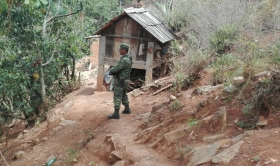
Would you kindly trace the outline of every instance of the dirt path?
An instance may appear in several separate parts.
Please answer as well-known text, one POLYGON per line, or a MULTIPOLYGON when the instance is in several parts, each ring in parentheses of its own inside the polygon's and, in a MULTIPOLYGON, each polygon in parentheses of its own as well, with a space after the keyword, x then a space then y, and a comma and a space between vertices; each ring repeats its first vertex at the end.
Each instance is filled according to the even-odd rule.
MULTIPOLYGON (((137 134, 136 130, 139 125, 144 122, 145 118, 137 117, 141 114, 148 113, 152 110, 148 106, 144 107, 141 104, 141 97, 137 99, 130 95, 132 114, 126 115, 121 114, 121 119, 117 120, 110 120, 106 117, 113 113, 113 92, 96 92, 96 78, 90 77, 82 88, 66 96, 62 102, 49 111, 49 123, 45 122, 34 128, 25 131, 25 133, 12 140, 11 148, 5 155, 7 160, 11 166, 20 166, 24 165, 35 166, 45 164, 49 159, 57 156, 54 166, 69 165, 73 164, 77 166, 99 165, 107 166, 111 165, 121 160, 126 162, 126 165, 133 165, 137 166, 150 165, 148 166, 159 165, 172 166, 174 164, 155 150, 146 146, 145 144, 139 144, 134 141, 137 134), (13 154, 23 151, 24 155, 16 158, 13 154), (112 141, 108 142, 109 137, 112 141)), ((90 59, 95 63, 96 59, 90 59)))
MULTIPOLYGON (((29 163, 25 165, 36 166, 46 163, 48 158, 54 156, 59 156, 53 165, 69 165, 75 157, 78 161, 74 164, 77 166, 86 166, 92 163, 99 165, 108 165, 117 162, 113 159, 108 164, 107 159, 113 150, 104 151, 106 144, 106 136, 112 137, 114 143, 118 152, 123 160, 136 166, 149 165, 149 166, 158 165, 172 166, 174 164, 152 148, 147 147, 143 144, 137 144, 134 140, 136 136, 136 132, 138 125, 142 123, 144 119, 140 119, 134 118, 141 114, 150 111, 147 107, 143 111, 141 106, 135 106, 140 101, 131 101, 133 113, 129 115, 121 115, 121 119, 117 120, 110 120, 106 117, 113 112, 112 92, 95 92, 95 84, 87 83, 91 86, 86 86, 66 96, 63 101, 50 111, 50 122, 48 125, 45 123, 29 131, 26 135, 23 142, 31 142, 36 145, 32 148, 31 143, 22 144, 18 146, 18 150, 25 148, 26 152, 24 158, 13 161, 12 166, 22 166, 23 163, 29 163), (73 154, 72 158, 68 156, 73 154)), ((10 152, 8 155, 11 156, 10 152)))
MULTIPOLYGON (((191 150, 209 147, 217 143, 228 142, 224 140, 233 139, 241 135, 243 136, 239 140, 242 144, 238 152, 230 162, 214 164, 210 160, 204 161, 202 165, 253 165, 280 165, 279 148, 274 145, 279 145, 279 117, 277 113, 269 117, 269 122, 266 128, 249 131, 239 128, 235 122, 242 113, 242 103, 238 102, 234 104, 227 103, 217 99, 224 97, 219 92, 202 95, 190 94, 194 91, 195 87, 186 91, 181 94, 181 101, 184 105, 183 109, 177 112, 173 112, 168 109, 155 112, 152 108, 170 100, 170 91, 164 91, 154 97, 147 92, 135 98, 130 92, 129 96, 132 114, 127 115, 121 114, 121 119, 117 120, 110 120, 106 117, 113 113, 113 92, 96 92, 96 78, 91 75, 81 88, 64 97, 63 101, 50 110, 48 115, 49 123, 45 122, 31 129, 21 132, 17 138, 11 139, 8 146, 8 150, 3 153, 10 166, 36 166, 46 164, 49 159, 56 157, 56 160, 52 166, 66 166, 70 165, 81 166, 175 166, 188 165, 190 157, 193 153, 187 153, 191 150), (168 137, 174 144, 168 145, 164 142, 153 148, 149 146, 165 134, 169 134, 186 128, 188 121, 190 112, 197 111, 194 118, 198 120, 202 117, 211 116, 217 111, 220 106, 226 106, 227 114, 226 125, 222 132, 217 133, 209 131, 209 125, 204 126, 200 129, 196 129, 194 139, 190 134, 180 135, 172 135, 177 138, 168 137), (205 136, 215 136, 224 135, 216 139, 204 141, 205 136), (206 100, 211 102, 201 108, 197 107, 201 102, 206 100), (155 126, 159 127, 155 130, 149 130, 155 126), (138 143, 138 138, 142 141, 144 143, 138 143), (13 155, 19 151, 21 155, 13 155), (170 124, 168 123, 170 119, 174 119, 170 124), (166 124, 161 126, 157 124, 166 124), (175 145, 177 140, 179 144, 175 145)), ((232 140, 229 144, 222 145, 217 151, 220 152, 230 147, 234 144, 232 140)), ((207 85, 207 75, 204 75, 198 86, 207 85)), ((1 143, 1 149, 7 149, 5 143, 1 143)), ((0 165, 7 166, 3 161, 0 165)), ((16 125, 11 131, 17 129, 16 125)), ((125 108, 122 106, 121 111, 125 108)))

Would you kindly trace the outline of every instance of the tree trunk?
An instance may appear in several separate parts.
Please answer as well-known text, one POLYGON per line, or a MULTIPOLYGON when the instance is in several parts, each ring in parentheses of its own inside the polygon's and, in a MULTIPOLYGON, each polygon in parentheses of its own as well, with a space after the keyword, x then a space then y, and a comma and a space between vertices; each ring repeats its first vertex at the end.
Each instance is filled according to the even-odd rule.
POLYGON ((73 67, 72 66, 71 80, 74 80, 75 74, 75 58, 70 52, 70 55, 72 59, 72 63, 73 67))
POLYGON ((38 61, 40 73, 39 76, 40 74, 40 79, 41 91, 42 105, 43 103, 44 114, 48 112, 48 106, 46 92, 46 88, 44 80, 44 73, 43 68, 42 61, 38 61))

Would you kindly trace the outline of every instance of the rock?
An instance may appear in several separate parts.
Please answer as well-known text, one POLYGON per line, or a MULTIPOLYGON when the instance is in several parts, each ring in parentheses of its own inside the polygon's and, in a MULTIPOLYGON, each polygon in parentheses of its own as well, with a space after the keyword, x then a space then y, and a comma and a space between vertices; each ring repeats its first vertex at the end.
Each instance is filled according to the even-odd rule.
POLYGON ((59 125, 62 126, 66 126, 76 123, 75 121, 68 120, 64 120, 60 122, 59 125))
POLYGON ((233 85, 238 86, 242 85, 246 80, 245 81, 244 77, 240 76, 236 77, 235 77, 232 79, 233 85))
POLYGON ((265 161, 264 164, 265 165, 269 164, 273 161, 269 160, 271 161, 265 161))
POLYGON ((196 148, 195 149, 193 154, 189 161, 188 166, 194 166, 198 165, 211 161, 212 159, 215 155, 218 150, 221 146, 230 142, 230 139, 225 139, 227 140, 223 140, 210 145, 210 146, 208 145, 196 148))
POLYGON ((176 100, 178 98, 174 97, 176 96, 170 95, 170 99, 172 100, 176 100))
POLYGON ((60 110, 62 109, 57 109, 53 112, 55 116, 56 115, 62 115, 64 113, 60 110))
POLYGON ((64 107, 65 111, 68 111, 71 106, 73 106, 74 102, 75 101, 68 101, 70 102, 66 103, 64 107))
POLYGON ((42 141, 45 141, 49 139, 46 137, 41 138, 42 141))
POLYGON ((216 155, 212 160, 212 162, 217 163, 228 163, 235 157, 238 152, 240 147, 244 142, 245 141, 239 141, 239 142, 228 148, 222 152, 216 155))
POLYGON ((110 134, 108 135, 107 135, 104 142, 107 143, 111 144, 111 150, 114 151, 115 151, 117 147, 115 139, 116 141, 116 137, 120 137, 119 136, 118 134, 110 134))
POLYGON ((200 108, 201 107, 205 107, 209 105, 209 101, 207 99, 202 101, 199 103, 200 108))
POLYGON ((231 93, 235 91, 236 90, 237 90, 236 86, 234 85, 228 85, 230 86, 226 86, 224 89, 225 92, 231 93))
POLYGON ((23 130, 24 135, 25 134, 28 134, 29 130, 23 130))
POLYGON ((131 92, 129 92, 133 95, 131 96, 137 97, 143 94, 144 94, 144 92, 138 89, 135 89, 131 92))
POLYGON ((120 161, 116 162, 113 166, 124 166, 125 162, 126 161, 120 161))
POLYGON ((195 90, 200 94, 206 94, 211 93, 211 92, 216 90, 221 87, 223 87, 223 85, 221 84, 214 86, 208 85, 199 87, 195 90))
POLYGON ((58 126, 52 129, 53 131, 57 131, 62 128, 62 126, 58 126))
POLYGON ((135 120, 139 120, 144 119, 148 119, 148 117, 152 114, 149 112, 141 114, 140 114, 132 119, 135 120))
POLYGON ((209 141, 213 140, 224 137, 226 135, 224 134, 221 134, 212 136, 204 137, 203 140, 205 141, 209 141))
POLYGON ((192 97, 191 93, 185 93, 187 94, 183 94, 183 99, 190 99, 192 97))
POLYGON ((164 107, 165 107, 170 103, 167 102, 163 102, 165 103, 161 103, 152 107, 152 113, 157 111, 163 108, 164 107))
POLYGON ((123 160, 123 158, 120 153, 116 151, 112 151, 111 154, 119 160, 123 160))
POLYGON ((23 158, 26 154, 26 152, 24 151, 19 151, 15 153, 14 152, 13 159, 19 159, 23 158))
POLYGON ((249 158, 251 156, 247 154, 243 154, 242 156, 246 158, 249 158))
POLYGON ((267 125, 267 120, 264 116, 260 116, 259 119, 259 121, 255 124, 258 126, 263 126, 267 125))
POLYGON ((213 118, 210 121, 208 125, 208 129, 210 132, 217 133, 221 132, 225 127, 226 125, 227 113, 227 109, 226 111, 225 107, 220 107, 218 111, 213 114, 213 118))

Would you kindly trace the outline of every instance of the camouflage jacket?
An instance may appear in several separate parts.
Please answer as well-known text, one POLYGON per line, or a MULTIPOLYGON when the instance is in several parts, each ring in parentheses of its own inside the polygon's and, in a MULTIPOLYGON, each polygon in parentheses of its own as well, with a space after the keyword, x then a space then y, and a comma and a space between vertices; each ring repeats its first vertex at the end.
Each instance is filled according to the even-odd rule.
POLYGON ((118 82, 119 81, 123 81, 128 80, 130 79, 130 75, 132 63, 131 57, 128 55, 123 55, 120 59, 116 66, 115 66, 110 69, 110 73, 108 74, 113 75, 114 75, 118 82))

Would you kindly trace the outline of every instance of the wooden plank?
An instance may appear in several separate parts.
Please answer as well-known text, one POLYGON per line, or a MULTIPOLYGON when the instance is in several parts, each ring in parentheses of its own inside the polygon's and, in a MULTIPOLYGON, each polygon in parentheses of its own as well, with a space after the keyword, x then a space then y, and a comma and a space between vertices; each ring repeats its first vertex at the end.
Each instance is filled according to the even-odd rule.
POLYGON ((106 38, 105 36, 101 36, 100 38, 99 53, 98 68, 97 83, 97 91, 102 91, 103 82, 104 70, 104 66, 105 50, 106 42, 106 38))
POLYGON ((155 95, 164 90, 172 86, 172 83, 169 83, 169 84, 158 90, 151 95, 155 95))
MULTIPOLYGON (((132 60, 135 61, 136 59, 137 54, 138 56, 138 48, 140 44, 139 45, 140 41, 137 39, 131 39, 131 50, 130 55, 132 56, 132 60)), ((137 38, 139 37, 139 30, 140 28, 138 23, 132 19, 130 17, 131 21, 131 33, 130 35, 137 38)))
POLYGON ((162 61, 154 61, 153 65, 152 66, 153 69, 159 66, 162 66, 160 65, 164 62, 162 61))
POLYGON ((104 69, 104 65, 100 65, 99 63, 98 68, 97 83, 97 91, 102 91, 103 89, 102 90, 103 83, 104 69))
POLYGON ((140 40, 144 41, 148 41, 153 42, 156 40, 141 37, 128 36, 122 35, 107 34, 104 34, 104 36, 118 38, 124 38, 131 39, 135 39, 139 41, 139 40, 142 41, 140 40))
POLYGON ((138 47, 137 44, 138 46, 138 41, 134 39, 131 39, 130 48, 130 56, 131 56, 133 61, 136 61, 137 51, 138 51, 138 47))
POLYGON ((105 53, 106 49, 106 36, 102 36, 100 37, 99 46, 99 51, 98 64, 104 64, 105 53))
MULTIPOLYGON (((145 69, 146 67, 146 63, 141 61, 134 61, 132 67, 132 68, 139 69, 145 69)), ((119 60, 120 59, 112 58, 105 58, 104 60, 104 64, 107 64, 111 66, 115 66, 119 60)))
POLYGON ((106 42, 105 53, 105 57, 109 57, 113 58, 114 54, 114 38, 112 37, 106 37, 106 42))
MULTIPOLYGON (((128 17, 126 17, 122 20, 124 21, 123 24, 123 31, 122 35, 125 36, 131 36, 131 26, 132 26, 131 24, 132 20, 128 17)), ((129 48, 128 54, 130 54, 131 48, 131 39, 127 38, 122 38, 122 43, 124 43, 128 45, 130 49, 129 48)))
MULTIPOLYGON (((113 51, 114 49, 113 53, 113 55, 114 53, 113 58, 119 58, 121 57, 119 53, 119 47, 122 42, 122 38, 116 38, 115 36, 114 40, 114 44, 113 48, 114 46, 113 51)), ((119 20, 118 22, 116 22, 115 26, 116 24, 115 29, 115 35, 123 35, 124 21, 124 19, 119 20)))
MULTIPOLYGON (((152 52, 148 52, 147 50, 146 68, 145 85, 146 83, 146 85, 150 83, 151 81, 152 83, 153 77, 152 78, 153 67, 152 69, 153 65, 153 58, 154 54, 153 50, 152 52)), ((149 49, 154 50, 154 42, 148 42, 148 48, 151 48, 149 49)))

